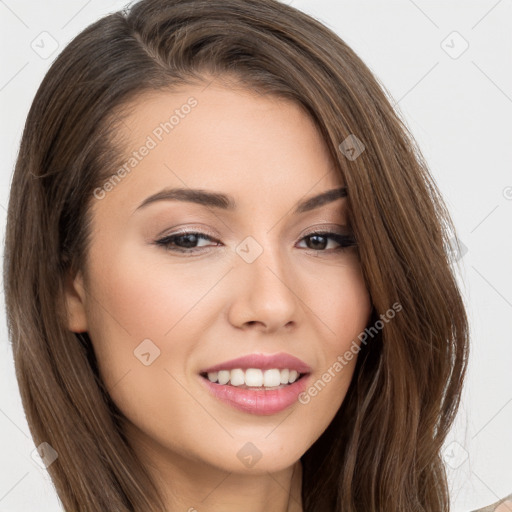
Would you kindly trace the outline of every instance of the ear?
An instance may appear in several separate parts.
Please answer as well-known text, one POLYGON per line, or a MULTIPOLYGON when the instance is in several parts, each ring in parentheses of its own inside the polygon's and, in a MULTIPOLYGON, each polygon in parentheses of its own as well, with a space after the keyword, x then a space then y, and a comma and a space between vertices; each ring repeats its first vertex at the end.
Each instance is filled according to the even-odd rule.
POLYGON ((88 330, 87 318, 85 304, 86 306, 86 294, 82 274, 79 270, 74 277, 69 273, 65 283, 65 299, 67 319, 67 325, 69 330, 76 333, 85 332, 88 330))

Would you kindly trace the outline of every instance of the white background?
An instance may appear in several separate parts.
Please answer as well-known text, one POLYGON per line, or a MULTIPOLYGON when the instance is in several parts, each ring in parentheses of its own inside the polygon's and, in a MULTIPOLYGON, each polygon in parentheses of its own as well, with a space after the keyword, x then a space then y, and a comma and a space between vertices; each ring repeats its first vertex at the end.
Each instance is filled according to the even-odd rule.
MULTIPOLYGON (((450 437, 445 453, 451 486, 453 510, 465 512, 490 504, 512 492, 512 346, 510 319, 512 315, 512 53, 512 4, 510 0, 451 1, 403 0, 384 1, 286 0, 290 4, 314 16, 336 31, 362 58, 391 94, 398 110, 415 136, 451 211, 459 236, 467 251, 461 260, 460 280, 470 316, 472 339, 470 367, 457 424, 450 437), (458 56, 465 44, 470 44, 465 52, 458 56)), ((26 115, 37 88, 54 58, 70 40, 89 24, 103 15, 126 6, 124 1, 77 0, 44 2, 6 0, 0 2, 1 67, 0 72, 1 139, 0 144, 0 224, 3 245, 10 180, 26 115), (45 60, 31 48, 45 30, 58 42, 58 49, 45 60)), ((0 320, 0 512, 36 510, 43 512, 61 510, 50 480, 30 457, 34 448, 22 409, 3 315, 0 320)))

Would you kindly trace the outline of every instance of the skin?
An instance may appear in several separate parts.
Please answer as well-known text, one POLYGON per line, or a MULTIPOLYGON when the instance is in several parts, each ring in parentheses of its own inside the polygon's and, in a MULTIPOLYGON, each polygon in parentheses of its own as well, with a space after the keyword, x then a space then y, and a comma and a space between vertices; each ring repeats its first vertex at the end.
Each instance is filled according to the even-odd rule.
POLYGON ((66 293, 70 331, 89 332, 98 361, 101 375, 114 402, 128 419, 127 436, 160 486, 169 510, 224 512, 302 511, 300 458, 328 426, 343 401, 353 373, 356 356, 306 405, 298 403, 279 413, 265 416, 239 411, 208 394, 198 373, 209 366, 247 354, 287 352, 310 364, 314 383, 350 346, 367 324, 371 307, 355 248, 340 249, 334 238, 321 239, 319 245, 304 237, 314 228, 348 234, 345 198, 340 198, 302 215, 291 213, 298 201, 344 185, 313 122, 300 107, 290 101, 213 82, 139 97, 122 128, 128 158, 165 119, 192 96, 199 102, 105 198, 92 200, 92 237, 85 268, 71 277, 66 293), (142 200, 166 187, 198 188, 232 195, 238 207, 230 212, 181 201, 157 201, 133 213, 142 200), (178 253, 157 245, 153 242, 179 230, 213 232, 215 240, 199 240, 195 253, 178 253), (253 237, 264 252, 249 264, 234 249, 248 236, 253 237), (161 354, 146 367, 133 353, 144 339, 151 339, 161 354), (250 441, 262 456, 255 465, 247 467, 236 455, 250 441))

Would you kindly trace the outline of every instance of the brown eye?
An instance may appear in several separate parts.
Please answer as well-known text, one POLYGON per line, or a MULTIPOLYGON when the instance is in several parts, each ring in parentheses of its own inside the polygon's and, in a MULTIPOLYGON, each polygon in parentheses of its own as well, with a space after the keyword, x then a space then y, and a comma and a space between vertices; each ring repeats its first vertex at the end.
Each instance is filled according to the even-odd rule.
POLYGON ((214 239, 208 235, 200 232, 182 232, 184 233, 172 234, 156 241, 156 244, 165 248, 166 250, 178 252, 196 252, 196 249, 201 249, 209 245, 198 246, 197 244, 202 240, 214 241, 214 239))
POLYGON ((338 233, 330 232, 314 232, 305 236, 302 240, 306 240, 307 248, 312 250, 324 252, 328 246, 331 239, 339 246, 331 249, 334 250, 340 250, 356 245, 354 237, 350 235, 342 235, 338 233))

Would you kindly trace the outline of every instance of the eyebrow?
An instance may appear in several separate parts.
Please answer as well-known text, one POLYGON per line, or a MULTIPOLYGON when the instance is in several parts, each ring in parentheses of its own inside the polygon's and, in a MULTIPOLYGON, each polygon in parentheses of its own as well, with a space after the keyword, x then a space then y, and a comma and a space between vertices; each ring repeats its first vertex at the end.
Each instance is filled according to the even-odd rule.
MULTIPOLYGON (((233 197, 219 192, 213 192, 200 189, 180 188, 166 188, 144 199, 134 212, 156 202, 172 200, 195 203, 203 206, 230 211, 235 210, 237 206, 233 197)), ((342 187, 326 191, 298 203, 293 214, 298 214, 307 212, 334 201, 340 198, 347 196, 347 187, 342 187)))

